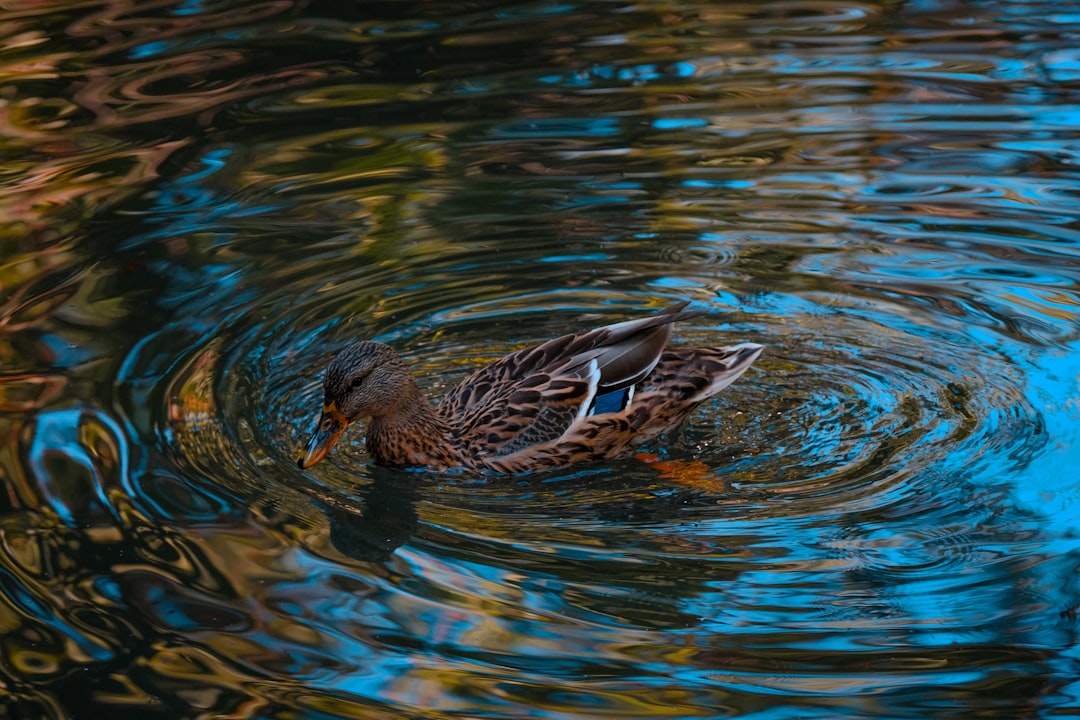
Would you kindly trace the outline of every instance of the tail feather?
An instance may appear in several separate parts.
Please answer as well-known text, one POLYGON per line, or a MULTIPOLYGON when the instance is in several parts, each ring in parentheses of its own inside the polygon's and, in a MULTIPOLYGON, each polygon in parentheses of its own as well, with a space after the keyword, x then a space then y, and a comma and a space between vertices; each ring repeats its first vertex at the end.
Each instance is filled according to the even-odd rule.
POLYGON ((735 346, 714 349, 715 355, 708 358, 715 367, 711 368, 711 381, 707 386, 697 392, 688 401, 692 403, 698 403, 718 393, 740 377, 760 355, 765 346, 754 343, 743 343, 735 346))

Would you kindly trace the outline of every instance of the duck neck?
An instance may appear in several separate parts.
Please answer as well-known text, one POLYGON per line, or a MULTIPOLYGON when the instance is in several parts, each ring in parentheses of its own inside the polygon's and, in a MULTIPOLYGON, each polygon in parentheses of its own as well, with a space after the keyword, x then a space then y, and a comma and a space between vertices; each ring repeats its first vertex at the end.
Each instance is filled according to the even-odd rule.
POLYGON ((394 409, 372 417, 368 425, 366 445, 369 453, 378 464, 390 466, 409 467, 423 466, 446 467, 452 464, 449 450, 453 433, 413 382, 410 393, 405 394, 394 409))

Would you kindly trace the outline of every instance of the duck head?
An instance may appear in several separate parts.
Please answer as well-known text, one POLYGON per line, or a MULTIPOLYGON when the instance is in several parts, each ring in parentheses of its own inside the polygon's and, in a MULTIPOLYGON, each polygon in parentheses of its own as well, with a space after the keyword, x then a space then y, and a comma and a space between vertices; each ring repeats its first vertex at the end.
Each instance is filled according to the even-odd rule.
POLYGON ((379 418, 399 412, 403 402, 416 392, 416 385, 408 368, 398 355, 386 344, 362 340, 349 346, 335 357, 326 370, 323 383, 324 399, 318 424, 298 458, 299 468, 305 469, 323 460, 350 424, 365 417, 379 418))

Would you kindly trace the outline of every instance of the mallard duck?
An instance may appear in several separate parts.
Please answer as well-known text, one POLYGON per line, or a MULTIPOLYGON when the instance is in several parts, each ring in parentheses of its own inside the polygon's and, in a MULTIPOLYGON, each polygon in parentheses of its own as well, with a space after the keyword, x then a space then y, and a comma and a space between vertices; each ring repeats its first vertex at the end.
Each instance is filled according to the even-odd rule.
POLYGON ((722 390, 744 373, 764 349, 760 344, 744 343, 728 347, 666 347, 675 322, 704 314, 686 309, 686 302, 669 307, 656 315, 556 338, 512 353, 470 374, 433 406, 420 390, 408 366, 392 348, 379 342, 361 341, 347 347, 331 361, 325 372, 323 406, 318 425, 297 460, 301 470, 322 461, 350 423, 368 417, 366 449, 377 464, 394 467, 422 467, 514 473, 605 460, 618 456, 647 440, 675 428, 700 403, 722 390))

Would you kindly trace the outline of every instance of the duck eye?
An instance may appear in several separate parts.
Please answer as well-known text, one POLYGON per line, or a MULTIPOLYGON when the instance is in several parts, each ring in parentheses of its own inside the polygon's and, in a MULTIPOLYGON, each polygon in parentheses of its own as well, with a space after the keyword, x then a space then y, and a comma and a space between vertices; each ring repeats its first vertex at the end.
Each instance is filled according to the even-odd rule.
POLYGON ((356 389, 360 387, 363 383, 365 376, 358 376, 353 378, 350 384, 352 389, 356 389))

